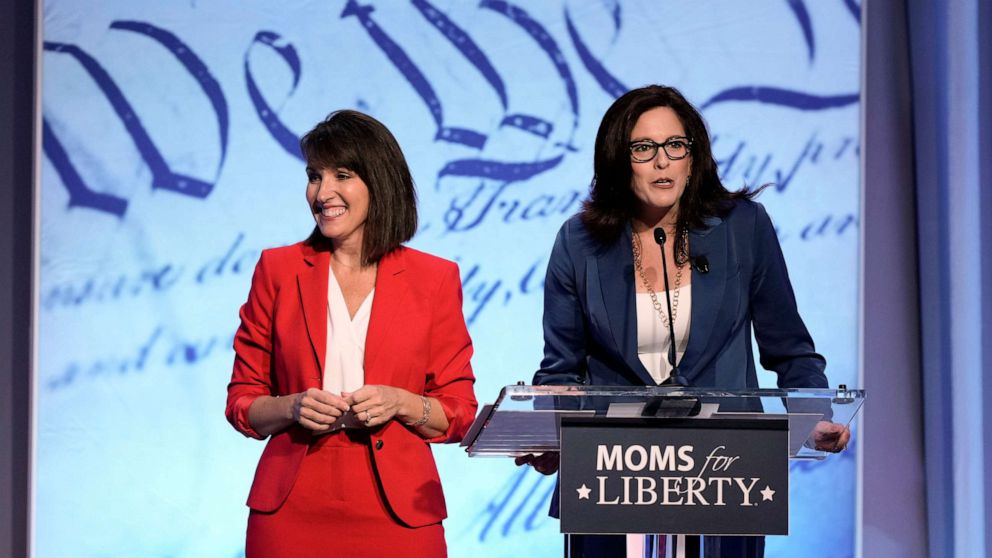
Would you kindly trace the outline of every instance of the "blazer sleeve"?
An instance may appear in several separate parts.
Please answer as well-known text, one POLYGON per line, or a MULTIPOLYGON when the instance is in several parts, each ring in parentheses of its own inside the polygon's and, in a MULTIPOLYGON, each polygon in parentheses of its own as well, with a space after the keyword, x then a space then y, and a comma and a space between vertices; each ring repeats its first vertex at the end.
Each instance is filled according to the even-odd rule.
POLYGON ((430 442, 452 443, 460 441, 468 430, 475 417, 477 405, 473 387, 475 380, 470 362, 473 348, 462 311, 462 289, 457 266, 452 264, 439 283, 436 294, 432 297, 434 304, 430 334, 429 361, 424 395, 437 399, 449 423, 446 433, 426 440, 430 442))
POLYGON ((534 374, 533 385, 574 385, 587 383, 586 346, 587 339, 586 324, 578 291, 575 265, 569 249, 569 221, 560 230, 554 243, 547 270, 544 289, 544 313, 543 318, 544 354, 539 370, 534 374))
POLYGON ((263 252, 255 269, 247 301, 240 309, 241 322, 234 339, 235 358, 231 380, 228 386, 226 417, 233 427, 246 436, 261 439, 265 438, 253 429, 248 419, 248 409, 259 396, 274 394, 271 377, 272 335, 272 309, 277 290, 266 261, 266 252, 263 252))
POLYGON ((755 204, 757 209, 754 223, 753 242, 755 268, 750 287, 750 304, 755 338, 757 342, 761 364, 765 369, 775 371, 778 375, 778 387, 783 388, 827 388, 828 384, 824 371, 826 363, 824 358, 816 352, 813 341, 799 314, 793 289, 790 282, 783 254, 771 221, 762 205, 755 204))

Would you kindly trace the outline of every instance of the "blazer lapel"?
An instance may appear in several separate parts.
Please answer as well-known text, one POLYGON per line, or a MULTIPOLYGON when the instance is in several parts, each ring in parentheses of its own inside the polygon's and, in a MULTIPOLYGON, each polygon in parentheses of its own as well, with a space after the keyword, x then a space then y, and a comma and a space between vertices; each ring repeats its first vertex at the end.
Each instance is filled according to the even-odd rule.
POLYGON ((404 306, 408 288, 404 273, 405 267, 404 248, 401 247, 385 255, 379 262, 375 284, 375 289, 365 346, 365 384, 381 384, 388 383, 388 374, 376 367, 378 357, 386 348, 386 343, 395 324, 396 311, 404 306))
POLYGON ((704 228, 690 231, 689 236, 690 265, 700 256, 705 256, 709 265, 709 271, 703 274, 694 269, 692 276, 692 293, 690 329, 687 347, 680 364, 680 368, 691 383, 697 372, 697 364, 710 339, 719 310, 722 304, 728 275, 728 248, 725 228, 721 226, 723 220, 714 216, 706 219, 704 228))
POLYGON ((303 244, 304 257, 307 267, 300 271, 297 276, 306 328, 318 364, 318 376, 322 383, 325 360, 327 331, 327 299, 329 264, 329 252, 315 250, 308 244, 303 244))
POLYGON ((605 305, 610 330, 613 336, 619 354, 631 370, 648 386, 656 383, 637 356, 637 337, 633 259, 631 249, 632 233, 628 223, 619 240, 599 255, 597 261, 600 288, 605 305))

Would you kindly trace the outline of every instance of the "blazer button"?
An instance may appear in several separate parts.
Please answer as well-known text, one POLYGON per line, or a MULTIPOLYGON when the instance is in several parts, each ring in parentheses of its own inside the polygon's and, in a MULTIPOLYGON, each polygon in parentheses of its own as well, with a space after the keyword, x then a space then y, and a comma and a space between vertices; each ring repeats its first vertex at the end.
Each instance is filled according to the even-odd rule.
POLYGON ((380 440, 376 440, 375 445, 375 449, 377 450, 381 450, 383 446, 384 445, 383 440, 379 439, 380 440))

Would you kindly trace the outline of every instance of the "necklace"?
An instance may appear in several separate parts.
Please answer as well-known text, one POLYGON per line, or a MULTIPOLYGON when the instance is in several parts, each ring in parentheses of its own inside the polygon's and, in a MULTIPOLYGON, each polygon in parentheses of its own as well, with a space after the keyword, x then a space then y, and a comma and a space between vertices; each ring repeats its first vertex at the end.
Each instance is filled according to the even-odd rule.
MULTIPOLYGON (((662 323, 670 328, 673 327, 673 323, 677 316, 678 303, 679 299, 679 290, 681 282, 684 262, 675 261, 676 271, 674 294, 672 296, 671 321, 664 311, 656 293, 649 282, 643 269, 642 260, 642 248, 640 238, 637 233, 632 231, 632 248, 634 264, 637 271, 650 297, 652 304, 662 323)), ((683 247, 687 241, 687 233, 683 231, 683 247)))

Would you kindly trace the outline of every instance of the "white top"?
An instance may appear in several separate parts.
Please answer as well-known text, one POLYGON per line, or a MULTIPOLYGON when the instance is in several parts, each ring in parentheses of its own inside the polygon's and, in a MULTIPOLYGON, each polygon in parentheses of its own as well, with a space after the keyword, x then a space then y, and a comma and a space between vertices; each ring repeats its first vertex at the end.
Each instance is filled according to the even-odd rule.
MULTIPOLYGON (((670 335, 667 320, 663 321, 654 307, 649 293, 636 293, 637 348, 639 359, 655 381, 659 384, 666 380, 671 374, 671 367, 669 360, 670 335)), ((691 284, 678 288, 679 302, 674 323, 676 342, 676 362, 680 362, 687 346, 690 325, 691 305, 691 284)), ((667 317, 667 306, 664 291, 655 294, 667 317)))
POLYGON ((374 292, 374 288, 362 303, 353 318, 351 318, 341 289, 332 268, 330 269, 328 283, 328 317, 325 362, 323 374, 323 389, 332 393, 353 392, 364 385, 364 351, 374 292))

